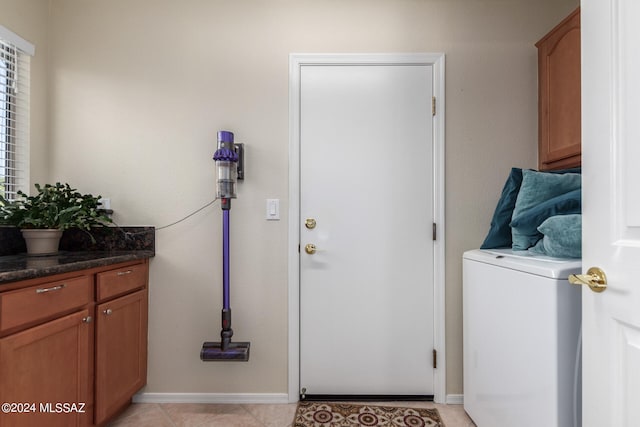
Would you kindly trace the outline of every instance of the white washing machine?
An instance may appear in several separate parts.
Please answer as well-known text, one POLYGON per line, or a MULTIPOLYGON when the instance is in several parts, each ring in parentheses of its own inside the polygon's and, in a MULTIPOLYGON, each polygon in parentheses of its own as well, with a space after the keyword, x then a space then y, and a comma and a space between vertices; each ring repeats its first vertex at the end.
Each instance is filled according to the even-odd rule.
POLYGON ((463 259, 463 342, 464 364, 464 408, 478 427, 572 427, 581 425, 580 325, 581 317, 581 289, 567 281, 568 275, 581 272, 581 260, 569 260, 533 255, 527 251, 499 250, 474 250, 465 252, 463 259))

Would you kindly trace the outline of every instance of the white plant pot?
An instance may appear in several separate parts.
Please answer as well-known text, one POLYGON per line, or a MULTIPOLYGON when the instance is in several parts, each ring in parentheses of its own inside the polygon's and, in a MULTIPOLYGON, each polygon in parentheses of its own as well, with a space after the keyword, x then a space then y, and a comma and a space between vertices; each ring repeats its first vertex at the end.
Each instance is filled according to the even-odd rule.
POLYGON ((50 255, 58 252, 59 243, 62 236, 62 230, 54 229, 21 229, 21 231, 25 240, 27 248, 27 254, 32 255, 50 255))

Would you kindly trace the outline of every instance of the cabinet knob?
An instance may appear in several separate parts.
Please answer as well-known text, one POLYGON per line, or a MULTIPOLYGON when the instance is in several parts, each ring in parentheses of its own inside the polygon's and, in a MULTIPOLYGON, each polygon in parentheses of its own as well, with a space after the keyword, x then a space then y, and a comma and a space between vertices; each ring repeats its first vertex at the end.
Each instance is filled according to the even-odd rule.
POLYGON ((104 315, 108 315, 107 316, 112 314, 113 310, 112 312, 112 309, 107 309, 103 311, 104 315))
POLYGON ((82 320, 83 323, 87 323, 87 324, 92 322, 92 320, 93 320, 91 316, 86 316, 88 317, 84 317, 82 320))

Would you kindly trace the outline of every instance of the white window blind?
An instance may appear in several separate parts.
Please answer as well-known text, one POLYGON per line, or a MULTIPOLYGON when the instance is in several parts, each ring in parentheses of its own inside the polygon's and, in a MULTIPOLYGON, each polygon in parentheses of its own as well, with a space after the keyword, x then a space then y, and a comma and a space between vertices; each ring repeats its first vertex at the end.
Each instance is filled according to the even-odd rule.
POLYGON ((34 52, 34 46, 4 27, 0 25, 0 194, 8 200, 15 200, 18 190, 28 192, 29 182, 29 120, 30 59, 34 52))

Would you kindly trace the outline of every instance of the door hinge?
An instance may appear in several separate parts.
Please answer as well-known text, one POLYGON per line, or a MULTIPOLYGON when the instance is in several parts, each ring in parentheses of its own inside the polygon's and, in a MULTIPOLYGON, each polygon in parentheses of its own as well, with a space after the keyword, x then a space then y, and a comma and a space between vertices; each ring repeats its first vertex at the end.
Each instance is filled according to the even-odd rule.
POLYGON ((436 223, 433 223, 432 228, 432 239, 434 242, 437 238, 437 227, 436 223))
POLYGON ((432 96, 432 116, 435 116, 436 114, 436 97, 434 96, 432 96))
POLYGON ((437 367, 437 350, 435 349, 433 349, 433 369, 436 369, 437 367))

